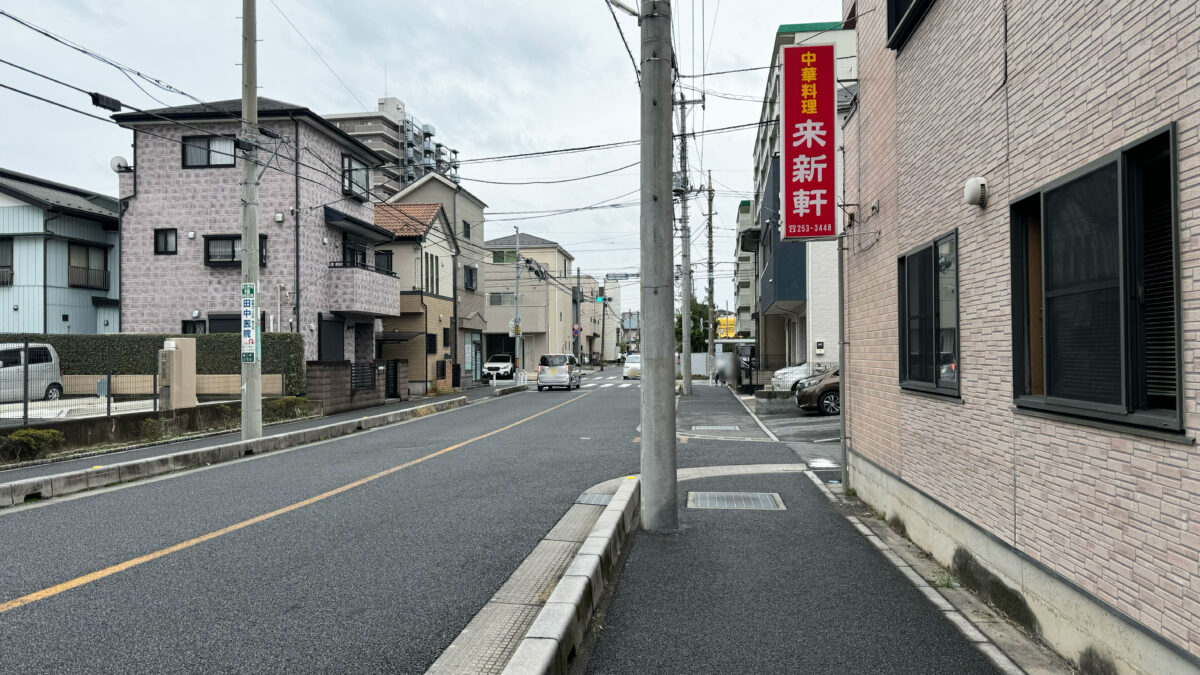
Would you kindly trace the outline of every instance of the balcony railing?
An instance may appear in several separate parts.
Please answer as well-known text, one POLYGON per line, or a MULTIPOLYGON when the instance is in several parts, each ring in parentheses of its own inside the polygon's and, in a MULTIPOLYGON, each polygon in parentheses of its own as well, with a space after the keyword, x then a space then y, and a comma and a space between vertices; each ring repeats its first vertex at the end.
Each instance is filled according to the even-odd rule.
POLYGON ((9 286, 13 285, 14 273, 12 267, 6 267, 4 268, 0 268, 0 286, 9 286))
POLYGON ((69 266, 68 271, 68 285, 72 287, 85 288, 101 290, 109 290, 109 275, 108 270, 69 266))
POLYGON ((328 268, 353 268, 362 269, 393 277, 397 276, 394 271, 382 268, 355 261, 329 261, 328 268))

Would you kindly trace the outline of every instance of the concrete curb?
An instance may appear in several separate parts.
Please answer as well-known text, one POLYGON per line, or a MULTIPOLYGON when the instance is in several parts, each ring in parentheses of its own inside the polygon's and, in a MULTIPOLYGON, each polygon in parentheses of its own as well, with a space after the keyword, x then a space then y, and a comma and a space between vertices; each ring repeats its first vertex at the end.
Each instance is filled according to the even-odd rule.
POLYGON ((46 499, 183 470, 234 460, 247 455, 260 454, 338 437, 461 407, 467 403, 467 397, 457 397, 452 399, 383 414, 338 422, 314 428, 294 431, 247 441, 241 441, 82 470, 74 471, 0 484, 0 508, 23 504, 27 498, 46 499))
POLYGON ((497 397, 515 393, 525 391, 529 388, 527 384, 521 384, 519 385, 511 385, 511 386, 494 389, 493 396, 497 397))
POLYGON ((569 667, 569 658, 581 645, 592 615, 630 534, 637 527, 640 513, 640 478, 631 476, 623 480, 610 502, 600 516, 547 601, 520 643, 503 671, 503 675, 566 675, 569 667))

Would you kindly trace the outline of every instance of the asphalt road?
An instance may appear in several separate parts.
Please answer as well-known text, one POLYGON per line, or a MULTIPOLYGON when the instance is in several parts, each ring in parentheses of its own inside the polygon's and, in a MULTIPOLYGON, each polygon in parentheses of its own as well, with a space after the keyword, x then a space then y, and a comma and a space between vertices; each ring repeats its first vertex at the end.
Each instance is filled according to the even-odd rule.
MULTIPOLYGON (((161 456, 183 451, 213 446, 240 440, 240 430, 228 433, 125 450, 74 459, 70 459, 13 469, 0 469, 0 482, 8 482, 146 458, 161 456)), ((491 396, 492 388, 487 386, 469 390, 464 393, 396 403, 340 413, 332 415, 266 426, 263 431, 267 436, 316 427, 369 415, 376 415, 418 406, 457 396, 465 396, 472 402, 491 396)))
POLYGON ((5 559, 0 579, 0 672, 424 672, 585 489, 600 481, 637 470, 639 387, 594 386, 580 390, 519 393, 384 429, 202 469, 0 511, 0 533, 5 559))

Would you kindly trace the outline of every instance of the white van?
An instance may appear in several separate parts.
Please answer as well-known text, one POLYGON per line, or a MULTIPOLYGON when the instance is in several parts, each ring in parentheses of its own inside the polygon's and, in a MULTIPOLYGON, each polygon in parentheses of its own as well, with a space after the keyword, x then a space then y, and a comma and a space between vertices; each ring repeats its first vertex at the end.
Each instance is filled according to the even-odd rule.
MULTIPOLYGON (((29 363, 28 367, 29 385, 28 390, 30 399, 58 400, 62 395, 63 391, 60 360, 54 348, 47 343, 29 343, 29 363)), ((25 389, 23 379, 25 369, 22 361, 23 343, 0 343, 0 401, 23 401, 25 389)))

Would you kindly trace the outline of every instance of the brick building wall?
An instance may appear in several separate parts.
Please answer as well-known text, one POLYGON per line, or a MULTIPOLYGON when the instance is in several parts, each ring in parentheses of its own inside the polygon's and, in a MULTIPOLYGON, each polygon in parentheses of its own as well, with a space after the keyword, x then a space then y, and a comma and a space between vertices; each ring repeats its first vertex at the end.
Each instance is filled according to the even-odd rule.
POLYGON ((1200 298, 1195 282, 1200 260, 1200 6, 1194 3, 1080 2, 1041 3, 1034 0, 938 0, 900 52, 885 49, 887 8, 883 0, 857 2, 860 102, 846 130, 846 201, 863 205, 880 202, 877 215, 860 205, 847 256, 848 357, 843 372, 850 449, 960 515, 992 536, 1179 649, 1200 657, 1200 456, 1191 442, 1198 430, 1196 351, 1200 298), (1172 441, 1065 420, 1034 417, 1014 411, 1009 205, 1018 198, 1172 122, 1178 124, 1179 280, 1182 293, 1185 434, 1172 441), (961 398, 938 398, 902 391, 898 383, 897 257, 956 229, 958 238, 961 398), (990 195, 987 209, 964 204, 962 185, 976 175, 987 177, 990 195))

